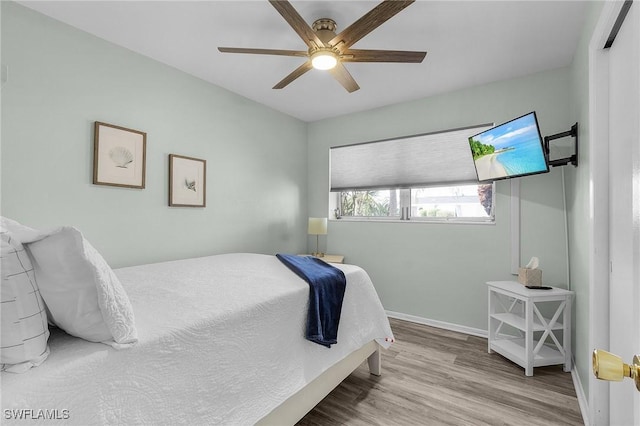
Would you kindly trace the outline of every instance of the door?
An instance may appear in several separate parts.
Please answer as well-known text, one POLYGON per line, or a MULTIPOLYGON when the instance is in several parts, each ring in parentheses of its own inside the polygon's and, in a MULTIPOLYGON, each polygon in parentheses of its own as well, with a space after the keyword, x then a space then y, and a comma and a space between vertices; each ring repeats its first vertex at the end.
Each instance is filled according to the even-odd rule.
MULTIPOLYGON (((610 318, 609 351, 622 357, 625 362, 630 363, 634 354, 640 354, 640 172, 640 59, 640 4, 633 2, 608 53, 609 69, 609 207, 610 278, 609 283, 609 312, 610 318)), ((640 425, 640 395, 631 379, 620 383, 611 383, 609 390, 609 417, 611 425, 640 425)), ((590 143, 599 143, 596 139, 590 143)))

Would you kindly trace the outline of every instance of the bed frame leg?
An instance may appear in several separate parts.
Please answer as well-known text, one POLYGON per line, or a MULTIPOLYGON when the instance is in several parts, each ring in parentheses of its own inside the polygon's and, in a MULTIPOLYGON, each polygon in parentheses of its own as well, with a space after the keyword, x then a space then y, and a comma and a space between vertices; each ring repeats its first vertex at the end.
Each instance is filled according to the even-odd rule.
POLYGON ((378 376, 382 375, 381 374, 381 352, 379 348, 376 351, 371 354, 368 358, 368 364, 370 372, 370 374, 378 376))

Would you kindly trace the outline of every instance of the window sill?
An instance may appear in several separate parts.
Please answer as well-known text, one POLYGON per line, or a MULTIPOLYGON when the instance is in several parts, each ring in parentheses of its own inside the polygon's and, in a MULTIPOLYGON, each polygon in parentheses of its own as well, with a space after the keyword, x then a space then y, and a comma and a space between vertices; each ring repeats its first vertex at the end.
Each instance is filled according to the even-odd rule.
POLYGON ((408 220, 402 220, 398 218, 372 217, 342 217, 338 219, 334 218, 328 219, 332 222, 364 222, 387 223, 418 224, 425 224, 468 225, 496 225, 495 219, 490 219, 482 220, 484 219, 461 218, 449 219, 445 218, 439 219, 434 219, 412 218, 408 220))

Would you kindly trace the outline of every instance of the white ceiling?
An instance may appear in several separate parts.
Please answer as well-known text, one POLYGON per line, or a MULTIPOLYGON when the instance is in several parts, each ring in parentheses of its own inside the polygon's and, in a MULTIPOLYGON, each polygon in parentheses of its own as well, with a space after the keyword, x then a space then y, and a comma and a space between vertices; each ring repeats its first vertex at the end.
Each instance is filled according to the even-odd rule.
MULTIPOLYGON (((305 58, 219 53, 217 46, 306 50, 305 44, 266 0, 254 1, 19 1, 24 5, 83 30, 305 121, 313 121, 401 102, 472 86, 566 66, 571 63, 583 24, 587 1, 440 1, 418 0, 355 44, 354 48, 428 51, 422 64, 351 63, 345 65, 362 89, 350 94, 326 72, 311 70, 283 89, 273 90, 273 86, 302 63, 305 58)), ((325 16, 336 20, 338 33, 377 5, 379 1, 317 1, 291 0, 292 5, 308 23, 325 16)))

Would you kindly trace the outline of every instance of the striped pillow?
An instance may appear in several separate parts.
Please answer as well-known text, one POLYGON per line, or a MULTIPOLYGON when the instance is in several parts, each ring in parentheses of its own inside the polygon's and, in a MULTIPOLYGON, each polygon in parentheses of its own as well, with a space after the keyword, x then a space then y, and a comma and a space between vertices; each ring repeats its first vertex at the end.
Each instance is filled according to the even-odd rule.
POLYGON ((0 367, 2 371, 21 373, 41 364, 49 354, 49 349, 47 345, 49 334, 46 311, 36 280, 32 264, 22 244, 12 236, 10 232, 3 229, 0 233, 1 243, 1 283, 0 300, 1 304, 0 367))

